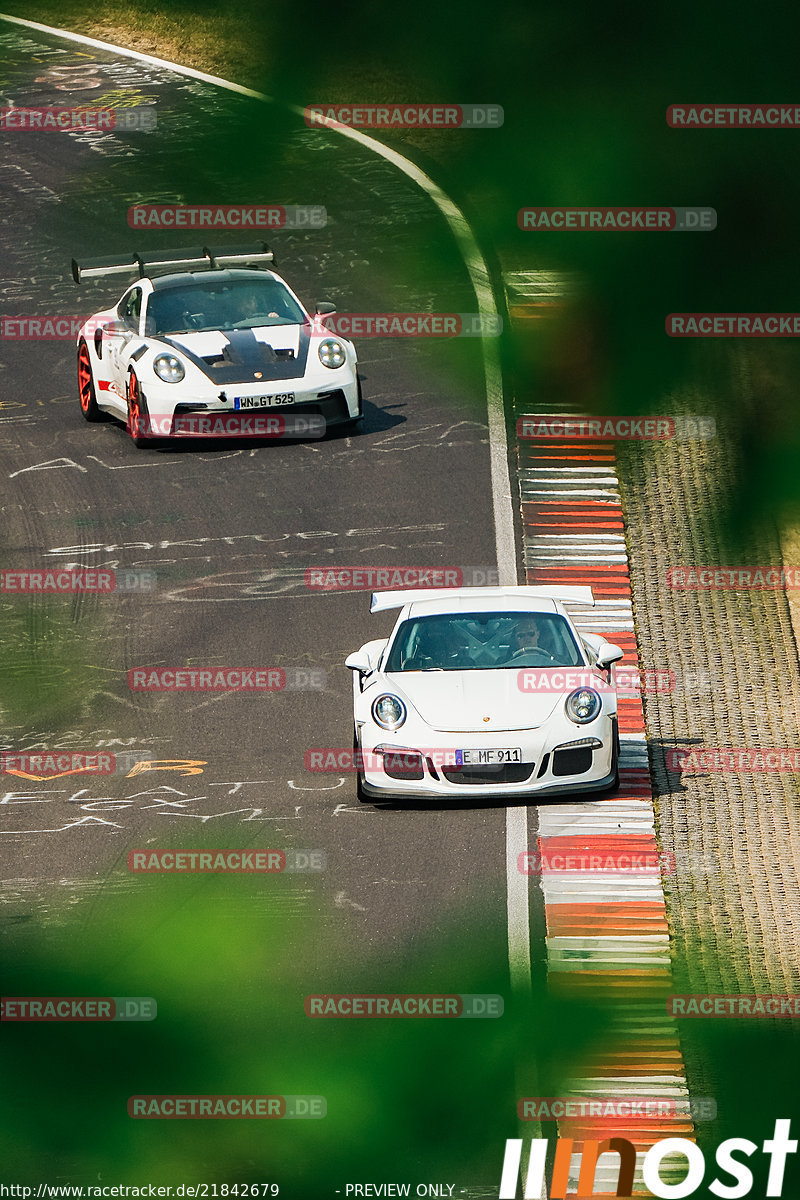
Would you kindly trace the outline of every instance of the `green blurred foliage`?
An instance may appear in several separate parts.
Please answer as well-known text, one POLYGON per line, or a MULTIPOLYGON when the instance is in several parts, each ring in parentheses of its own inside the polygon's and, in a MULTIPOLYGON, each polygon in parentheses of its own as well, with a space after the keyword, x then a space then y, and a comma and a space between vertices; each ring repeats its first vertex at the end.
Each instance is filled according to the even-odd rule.
POLYGON ((101 666, 107 662, 108 625, 100 617, 99 596, 78 595, 67 600, 53 595, 6 598, 0 606, 0 728, 49 728, 66 726, 83 715, 106 682, 101 666))
POLYGON ((444 937, 419 950, 412 967, 375 960, 355 973, 345 946, 333 944, 311 920, 269 918, 270 890, 288 887, 286 878, 265 879, 261 916, 227 916, 219 904, 237 882, 225 878, 139 880, 122 905, 110 896, 95 903, 88 923, 71 914, 55 945, 51 936, 27 933, 22 954, 8 934, 0 942, 4 960, 3 995, 154 996, 159 1014, 152 1023, 75 1024, 3 1023, 3 1085, 0 1091, 0 1152, 6 1177, 117 1181, 279 1181, 284 1195, 312 1197, 323 1181, 394 1177, 424 1180, 494 1178, 505 1135, 514 1123, 514 1062, 522 1038, 521 1013, 507 1000, 506 1016, 492 1020, 312 1020, 304 1014, 304 997, 311 992, 506 992, 504 964, 486 953, 453 962, 444 937), (132 1120, 125 1110, 129 1095, 164 1094, 315 1094, 327 1097, 328 1116, 318 1121, 132 1120))
MULTIPOLYGON (((278 917, 273 906, 286 877, 265 877, 259 906, 232 910, 229 901, 240 879, 188 876, 160 879, 138 877, 122 904, 116 891, 101 893, 88 912, 51 912, 51 929, 27 930, 23 946, 8 929, 0 936, 4 996, 154 996, 158 1018, 144 1023, 4 1023, 0 1097, 0 1150, 5 1178, 59 1182, 279 1182, 282 1195, 312 1199, 350 1182, 367 1180, 448 1181, 464 1187, 496 1187, 506 1138, 520 1136, 515 1107, 520 1096, 559 1096, 586 1071, 586 1056, 633 1048, 614 1033, 619 1001, 612 996, 545 988, 539 976, 530 999, 510 996, 502 945, 489 931, 475 933, 463 949, 464 920, 480 932, 480 914, 441 914, 437 929, 414 944, 412 962, 372 954, 355 971, 346 945, 310 917, 278 917), (309 1019, 304 1012, 305 995, 317 993, 479 992, 504 995, 506 1013, 499 1019, 309 1019), (126 1115, 129 1096, 154 1094, 302 1094, 326 1096, 328 1112, 323 1120, 134 1120, 126 1115)), ((718 1019, 679 1022, 680 1036, 704 1062, 706 1092, 718 1102, 718 1120, 697 1126, 711 1181, 715 1147, 727 1136, 744 1136, 760 1143, 771 1135, 776 1117, 791 1116, 795 1106, 795 1038, 790 1021, 718 1019)), ((640 1016, 664 1010, 660 997, 641 996, 640 1016)), ((524 1125, 522 1136, 554 1136, 555 1126, 524 1125)), ((752 1165, 761 1183, 764 1167, 757 1156, 752 1165)))

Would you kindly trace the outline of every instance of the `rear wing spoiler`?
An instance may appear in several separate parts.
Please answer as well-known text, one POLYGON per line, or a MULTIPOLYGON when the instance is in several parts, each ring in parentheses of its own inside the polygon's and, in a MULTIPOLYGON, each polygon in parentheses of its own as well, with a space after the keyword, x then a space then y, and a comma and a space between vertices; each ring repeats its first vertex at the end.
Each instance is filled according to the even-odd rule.
POLYGON ((422 601, 457 596, 470 599, 485 598, 489 594, 494 594, 499 597, 520 598, 538 597, 566 603, 578 603, 595 607, 594 597, 590 587, 581 587, 512 586, 499 588, 478 587, 434 589, 414 589, 379 592, 372 593, 370 609, 372 613, 383 611, 422 601))
POLYGON ((100 258, 84 260, 80 263, 73 258, 71 265, 72 278, 79 284, 85 279, 96 278, 112 275, 129 275, 137 278, 176 271, 223 269, 246 266, 263 267, 275 265, 274 252, 263 241, 241 246, 228 246, 184 248, 167 251, 134 252, 123 258, 100 258))

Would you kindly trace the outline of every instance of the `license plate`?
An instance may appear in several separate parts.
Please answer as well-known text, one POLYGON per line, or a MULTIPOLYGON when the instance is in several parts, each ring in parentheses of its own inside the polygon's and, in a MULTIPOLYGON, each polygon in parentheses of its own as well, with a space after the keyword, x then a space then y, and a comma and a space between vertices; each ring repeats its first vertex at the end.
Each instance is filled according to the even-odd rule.
POLYGON ((456 764, 465 766, 474 765, 499 765, 507 763, 522 763, 522 753, 521 748, 496 748, 480 750, 456 750, 456 764))
POLYGON ((234 397, 234 409, 239 410, 262 409, 261 408, 295 404, 295 393, 279 393, 281 394, 238 397, 234 397))

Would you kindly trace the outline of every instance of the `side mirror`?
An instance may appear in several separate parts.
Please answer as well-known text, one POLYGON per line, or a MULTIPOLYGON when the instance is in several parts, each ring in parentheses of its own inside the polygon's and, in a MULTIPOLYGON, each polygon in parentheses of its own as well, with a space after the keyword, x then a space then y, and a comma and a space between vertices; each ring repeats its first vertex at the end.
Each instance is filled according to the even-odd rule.
POLYGON ((125 321, 119 320, 114 320, 103 325, 103 333, 110 335, 133 335, 134 331, 125 321))
POLYGON ((317 302, 315 305, 315 314, 319 316, 325 316, 334 314, 336 311, 336 305, 329 302, 317 302))
POLYGON ((607 643, 605 638, 600 635, 588 633, 581 634, 583 641, 596 656, 607 643))
POLYGON ((596 664, 600 669, 606 669, 619 660, 624 656, 624 650, 618 646, 606 642, 600 650, 597 657, 596 664))
POLYGON ((362 673, 366 673, 371 672, 373 668, 369 652, 362 648, 362 649, 352 653, 346 658, 344 666, 352 670, 356 670, 362 673))

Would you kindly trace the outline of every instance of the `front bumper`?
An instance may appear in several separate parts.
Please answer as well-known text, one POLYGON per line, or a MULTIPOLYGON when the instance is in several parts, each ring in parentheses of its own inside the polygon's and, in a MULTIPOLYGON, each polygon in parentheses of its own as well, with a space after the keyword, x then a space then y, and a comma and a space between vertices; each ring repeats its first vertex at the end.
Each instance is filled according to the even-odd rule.
POLYGON ((413 739, 387 736, 386 732, 368 723, 361 726, 358 738, 363 757, 362 792, 372 798, 465 798, 470 796, 505 797, 561 795, 605 790, 614 783, 615 769, 613 759, 613 721, 602 715, 590 728, 574 726, 566 737, 562 728, 554 735, 544 730, 494 732, 490 735, 462 734, 436 734, 436 750, 431 750, 431 737, 421 738, 415 747, 413 739), (499 745, 520 746, 523 762, 496 767, 467 766, 455 769, 450 766, 456 749, 484 749, 499 745), (568 746, 588 739, 598 744, 592 746, 568 746))
POLYGON ((346 424, 361 417, 362 409, 357 380, 354 375, 349 381, 342 381, 335 386, 311 388, 296 380, 286 380, 285 391, 295 394, 295 403, 243 409, 234 409, 234 395, 256 394, 252 386, 226 389, 227 401, 220 400, 220 394, 182 395, 177 399, 151 382, 143 388, 148 420, 145 433, 153 438, 240 437, 321 437, 328 429, 346 424))

